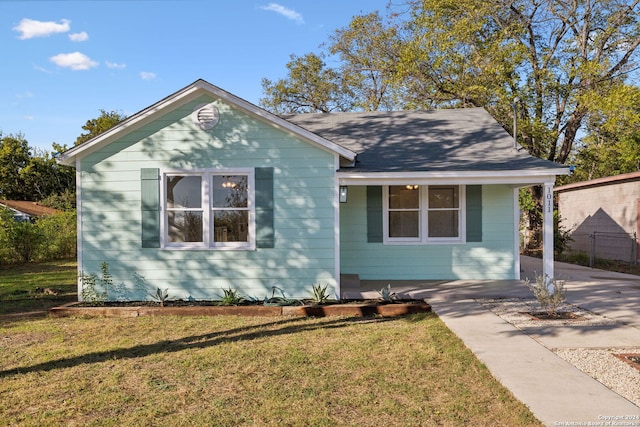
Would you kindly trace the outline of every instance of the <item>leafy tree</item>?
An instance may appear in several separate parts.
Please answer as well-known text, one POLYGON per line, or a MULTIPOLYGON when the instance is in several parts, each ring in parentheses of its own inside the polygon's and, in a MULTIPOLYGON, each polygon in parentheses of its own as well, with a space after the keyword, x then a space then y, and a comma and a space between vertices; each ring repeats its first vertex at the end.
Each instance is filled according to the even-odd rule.
POLYGON ((345 80, 352 95, 352 104, 355 109, 368 111, 401 109, 404 105, 403 99, 405 92, 402 87, 394 83, 399 50, 401 46, 397 27, 385 23, 377 11, 366 15, 353 17, 348 27, 336 30, 330 38, 329 53, 338 56, 340 60, 340 66, 338 72, 345 80))
POLYGON ((3 136, 0 132, 0 199, 32 200, 29 196, 23 179, 22 172, 27 166, 30 160, 30 154, 27 140, 20 134, 3 136))
POLYGON ((279 114, 286 114, 316 112, 328 113, 334 111, 351 111, 354 107, 351 101, 352 91, 347 84, 348 79, 336 70, 327 67, 321 56, 311 53, 301 57, 291 55, 291 61, 287 64, 288 72, 288 78, 273 82, 265 78, 261 81, 266 97, 260 100, 261 106, 279 114))
POLYGON ((30 158, 26 167, 20 171, 20 175, 26 189, 28 189, 28 200, 35 200, 39 201, 56 195, 75 190, 75 173, 73 168, 67 166, 59 165, 51 155, 47 152, 39 156, 30 158))
POLYGON ((576 167, 575 174, 564 182, 572 182, 592 179, 636 171, 640 171, 640 88, 628 85, 620 85, 607 95, 593 101, 602 106, 597 114, 592 114, 589 118, 587 126, 588 134, 581 142, 577 150, 570 160, 576 167))
POLYGON ((86 132, 81 134, 75 141, 75 145, 78 145, 87 141, 95 137, 116 125, 127 118, 124 114, 111 110, 113 111, 100 110, 100 116, 94 119, 90 119, 82 127, 86 132))

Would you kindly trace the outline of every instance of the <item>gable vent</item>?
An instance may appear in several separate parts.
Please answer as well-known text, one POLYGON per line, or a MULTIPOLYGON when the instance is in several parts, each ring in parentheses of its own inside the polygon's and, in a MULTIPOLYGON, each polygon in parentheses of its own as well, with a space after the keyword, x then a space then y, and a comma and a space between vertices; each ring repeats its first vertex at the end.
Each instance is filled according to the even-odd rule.
POLYGON ((195 108, 191 116, 194 123, 198 125, 202 130, 209 130, 213 128, 218 124, 219 120, 219 112, 217 108, 211 104, 205 104, 199 106, 195 108))

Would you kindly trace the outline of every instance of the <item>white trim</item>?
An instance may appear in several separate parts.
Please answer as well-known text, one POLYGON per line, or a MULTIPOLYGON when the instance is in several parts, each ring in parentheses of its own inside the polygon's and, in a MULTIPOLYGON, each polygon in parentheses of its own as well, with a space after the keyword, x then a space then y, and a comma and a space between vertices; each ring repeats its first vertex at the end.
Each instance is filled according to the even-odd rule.
POLYGON ((339 179, 339 185, 404 185, 409 179, 413 184, 422 185, 428 185, 453 184, 457 185, 474 184, 478 185, 505 184, 516 186, 527 186, 541 184, 550 181, 555 181, 555 175, 566 174, 564 169, 543 170, 534 170, 477 171, 452 171, 430 172, 395 172, 391 173, 381 172, 364 173, 360 172, 336 172, 339 179))
POLYGON ((76 211, 77 221, 76 225, 77 231, 77 269, 78 273, 77 282, 77 289, 78 301, 82 302, 82 283, 81 279, 83 268, 83 250, 82 239, 83 235, 82 230, 82 199, 81 160, 77 159, 75 163, 76 173, 76 211))
MULTIPOLYGON (((429 209, 428 203, 429 185, 419 186, 419 205, 418 212, 419 216, 418 233, 418 237, 412 238, 395 238, 389 237, 389 186, 385 184, 382 188, 383 216, 383 244, 388 245, 421 245, 444 244, 462 244, 466 243, 466 189, 465 185, 454 185, 453 186, 458 187, 458 197, 459 207, 457 208, 458 216, 458 237, 429 237, 428 222, 429 211, 434 209, 429 209)), ((403 185, 407 185, 406 181, 403 185)))
POLYGON ((513 192, 513 199, 514 209, 513 208, 514 219, 514 280, 521 280, 520 270, 521 266, 520 251, 520 218, 521 214, 519 204, 519 189, 514 187, 513 192))
POLYGON ((543 204, 543 277, 550 279, 554 279, 554 240, 553 217, 553 193, 554 181, 544 183, 543 204))
POLYGON ((153 121, 160 115, 177 108, 191 101, 204 94, 220 99, 245 112, 267 122, 276 127, 282 129, 326 150, 339 155, 351 161, 355 161, 356 153, 289 122, 254 105, 203 80, 198 80, 192 84, 131 116, 120 123, 92 139, 60 154, 56 159, 61 164, 72 166, 77 158, 82 158, 120 138, 128 133, 137 129, 153 121))
POLYGON ((251 251, 256 249, 255 197, 255 168, 206 168, 189 170, 173 169, 160 169, 160 213, 161 217, 160 230, 160 247, 164 250, 235 250, 251 251), (245 242, 214 242, 211 236, 211 229, 213 222, 213 210, 210 199, 211 191, 210 184, 212 177, 221 175, 246 175, 248 192, 247 209, 249 213, 248 234, 249 240, 245 242), (203 217, 203 242, 181 242, 171 243, 167 241, 168 219, 168 209, 166 205, 166 178, 171 175, 195 176, 202 177, 201 188, 201 210, 203 217))
MULTIPOLYGON (((334 236, 335 278, 336 287, 335 289, 336 299, 341 300, 341 284, 340 275, 341 266, 340 257, 341 253, 340 238, 340 203, 339 199, 340 195, 340 189, 338 183, 338 178, 334 175, 334 196, 333 200, 334 206, 334 236)), ((339 155, 334 157, 335 161, 335 166, 338 170, 340 160, 339 155)))

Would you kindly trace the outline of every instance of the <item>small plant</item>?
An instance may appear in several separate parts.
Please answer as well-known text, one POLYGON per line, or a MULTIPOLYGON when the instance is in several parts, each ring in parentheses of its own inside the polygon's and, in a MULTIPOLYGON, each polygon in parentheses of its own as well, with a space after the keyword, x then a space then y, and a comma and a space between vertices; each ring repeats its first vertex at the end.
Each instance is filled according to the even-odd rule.
POLYGON ((99 292, 96 288, 96 282, 98 281, 98 277, 94 272, 89 275, 82 273, 81 274, 82 292, 81 290, 82 301, 93 304, 101 304, 107 300, 107 292, 105 291, 99 292))
POLYGON ((537 275, 535 283, 531 283, 528 278, 525 281, 526 286, 531 290, 545 312, 551 317, 556 317, 558 309, 566 299, 565 280, 553 280, 547 276, 537 275))
POLYGON ((81 273, 81 277, 82 289, 81 293, 83 301, 94 304, 101 304, 108 299, 108 289, 113 286, 113 282, 112 277, 109 271, 109 265, 106 261, 101 264, 101 276, 99 279, 95 273, 88 274, 81 273), (101 283, 99 287, 103 289, 103 291, 99 291, 97 286, 98 282, 101 283))
POLYGON ((327 292, 328 284, 325 284, 319 283, 312 285, 312 301, 317 304, 324 304, 330 299, 330 294, 327 292))
POLYGON ((302 301, 295 299, 287 298, 284 291, 278 287, 274 285, 272 288, 272 294, 271 298, 265 297, 263 303, 266 306, 287 306, 300 305, 304 305, 302 301), (276 290, 280 291, 282 297, 276 297, 275 294, 276 290))
POLYGON ((157 288, 155 293, 150 293, 149 296, 150 296, 159 303, 161 307, 164 307, 165 302, 169 300, 168 288, 167 288, 163 290, 159 288, 157 288))
POLYGON ((397 296, 395 292, 392 292, 390 283, 389 285, 388 283, 387 287, 383 288, 382 289, 378 291, 383 301, 387 302, 391 302, 395 300, 397 296))
POLYGON ((223 296, 219 299, 223 305, 237 305, 243 302, 244 298, 240 295, 239 291, 235 289, 230 288, 228 289, 223 289, 223 296))

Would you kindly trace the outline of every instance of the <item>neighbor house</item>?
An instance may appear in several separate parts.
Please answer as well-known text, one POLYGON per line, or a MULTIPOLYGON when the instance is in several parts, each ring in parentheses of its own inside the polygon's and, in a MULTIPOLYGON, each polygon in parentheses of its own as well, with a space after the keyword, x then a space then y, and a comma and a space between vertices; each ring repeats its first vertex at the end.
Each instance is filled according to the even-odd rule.
POLYGON ((13 216, 16 221, 33 221, 37 218, 43 216, 54 215, 61 212, 59 210, 42 205, 38 202, 28 201, 0 200, 0 206, 8 209, 12 212, 13 216))
MULTIPOLYGON (((479 108, 426 111, 370 112, 277 116, 200 79, 91 140, 60 155, 57 161, 77 168, 78 269, 85 273, 98 272, 102 262, 108 262, 117 290, 109 298, 146 299, 149 289, 166 288, 172 297, 188 299, 217 299, 225 288, 237 288, 246 296, 265 297, 276 287, 292 297, 309 297, 312 284, 326 283, 340 296, 341 275, 356 275, 363 279, 405 280, 519 279, 518 224, 518 188, 543 184, 551 210, 555 175, 568 173, 563 166, 532 157, 520 147, 486 111, 479 108)), ((545 273, 553 276, 552 214, 545 215, 545 273)))
POLYGON ((640 171, 574 183, 555 188, 558 201, 558 210, 561 220, 561 224, 570 234, 572 240, 569 244, 571 251, 584 253, 594 257, 633 262, 638 261, 638 250, 637 237, 640 233, 640 171))

